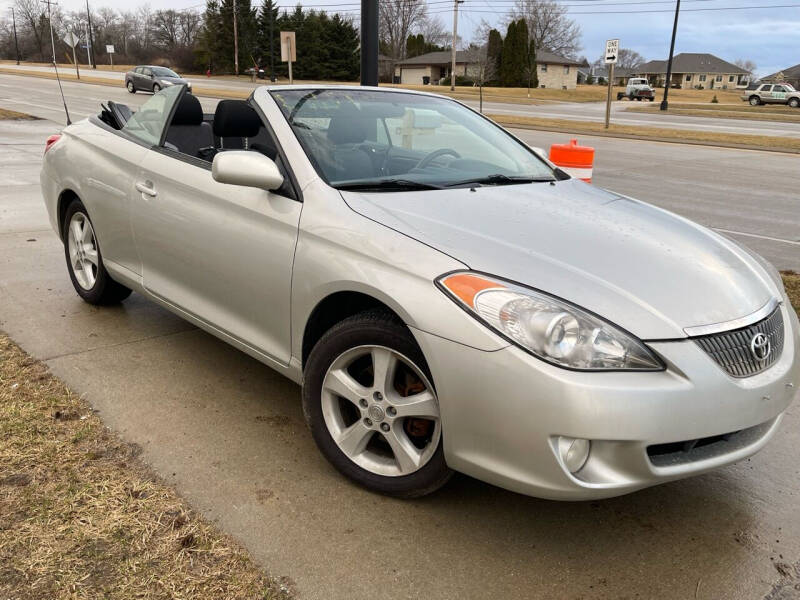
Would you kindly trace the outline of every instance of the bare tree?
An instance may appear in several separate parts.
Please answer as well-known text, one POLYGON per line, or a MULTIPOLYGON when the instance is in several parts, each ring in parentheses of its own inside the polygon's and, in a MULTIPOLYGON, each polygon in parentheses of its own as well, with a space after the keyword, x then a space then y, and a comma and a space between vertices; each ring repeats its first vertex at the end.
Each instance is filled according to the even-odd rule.
POLYGON ((578 24, 567 17, 568 8, 552 0, 517 0, 507 17, 507 21, 525 19, 528 27, 529 39, 534 41, 536 48, 546 50, 568 58, 574 58, 581 49, 581 30, 578 24))
POLYGON ((179 21, 180 27, 180 43, 184 46, 188 47, 193 45, 196 39, 202 24, 202 18, 200 14, 192 11, 185 10, 180 12, 180 17, 179 21))
POLYGON ((389 0, 380 3, 379 35, 380 39, 393 61, 402 60, 405 56, 406 41, 410 33, 422 24, 427 16, 427 6, 424 0, 389 0))
POLYGON ((465 51, 469 75, 479 87, 479 110, 482 114, 483 102, 483 94, 482 89, 487 81, 497 78, 495 65, 488 59, 487 48, 487 44, 479 45, 472 43, 465 51))
POLYGON ((452 37, 451 32, 446 28, 444 24, 438 16, 429 16, 421 20, 416 30, 423 35, 424 41, 428 44, 439 46, 447 46, 451 43, 452 37))
POLYGON ((45 30, 48 25, 46 18, 43 13, 42 4, 37 0, 16 0, 15 8, 19 25, 24 37, 32 36, 40 60, 44 60, 44 44, 45 30))
POLYGON ((181 35, 180 28, 180 17, 177 11, 170 9, 168 10, 158 10, 153 13, 152 24, 153 43, 154 43, 170 52, 179 44, 179 39, 181 35))
POLYGON ((757 68, 756 62, 748 59, 741 59, 741 58, 734 61, 734 64, 748 73, 752 77, 757 68))

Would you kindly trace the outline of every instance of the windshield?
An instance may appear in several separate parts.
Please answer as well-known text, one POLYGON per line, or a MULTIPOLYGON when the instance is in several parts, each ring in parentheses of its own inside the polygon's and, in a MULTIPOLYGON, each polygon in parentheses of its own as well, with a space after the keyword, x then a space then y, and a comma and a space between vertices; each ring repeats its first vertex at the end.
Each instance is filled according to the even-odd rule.
POLYGON ((170 69, 163 67, 153 67, 152 70, 153 74, 158 77, 174 77, 178 79, 179 75, 170 69))
POLYGON ((495 185, 555 179, 553 170, 526 146, 489 121, 452 100, 430 96, 388 91, 338 89, 292 90, 271 92, 321 177, 334 187, 345 188, 375 182, 386 192, 412 188, 431 189, 481 180, 480 184, 495 185))

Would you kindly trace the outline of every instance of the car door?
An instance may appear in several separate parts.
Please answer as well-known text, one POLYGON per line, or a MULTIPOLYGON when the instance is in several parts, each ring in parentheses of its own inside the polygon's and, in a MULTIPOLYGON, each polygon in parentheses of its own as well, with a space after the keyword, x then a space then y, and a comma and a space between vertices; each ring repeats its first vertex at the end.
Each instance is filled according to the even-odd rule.
POLYGON ((284 366, 290 359, 290 303, 292 266, 302 204, 296 200, 267 190, 219 183, 212 178, 211 163, 164 148, 149 151, 140 166, 137 178, 138 195, 133 205, 133 226, 143 270, 143 284, 149 292, 249 349, 253 349, 284 366))
POLYGON ((785 103, 786 99, 787 89, 780 85, 774 85, 771 93, 772 103, 785 103))
POLYGON ((772 87, 771 83, 766 85, 762 85, 758 92, 759 97, 762 103, 771 103, 772 101, 771 95, 772 87))
POLYGON ((121 130, 115 131, 108 127, 98 127, 95 133, 82 137, 82 142, 92 148, 91 152, 76 152, 73 160, 75 172, 84 174, 81 182, 80 195, 91 216, 102 251, 104 263, 113 273, 123 276, 137 276, 141 274, 141 263, 134 243, 130 219, 130 205, 135 193, 135 177, 141 162, 152 145, 158 145, 163 128, 183 90, 179 88, 174 90, 170 89, 150 98, 130 118, 121 130))

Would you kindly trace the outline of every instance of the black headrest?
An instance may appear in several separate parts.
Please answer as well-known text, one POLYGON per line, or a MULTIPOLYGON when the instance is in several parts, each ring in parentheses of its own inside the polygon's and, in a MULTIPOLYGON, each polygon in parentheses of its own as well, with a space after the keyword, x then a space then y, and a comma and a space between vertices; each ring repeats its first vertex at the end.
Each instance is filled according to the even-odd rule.
POLYGON ((327 137, 333 144, 354 143, 359 143, 363 142, 367 139, 368 125, 368 121, 362 116, 336 116, 330 120, 329 126, 327 132, 327 137))
POLYGON ((197 125, 203 122, 203 113, 201 105, 198 99, 193 95, 189 93, 185 93, 181 99, 177 107, 172 120, 172 125, 197 125))
POLYGON ((257 113, 245 100, 221 100, 218 104, 215 113, 213 127, 214 134, 219 137, 253 137, 257 135, 261 126, 261 121, 257 113))

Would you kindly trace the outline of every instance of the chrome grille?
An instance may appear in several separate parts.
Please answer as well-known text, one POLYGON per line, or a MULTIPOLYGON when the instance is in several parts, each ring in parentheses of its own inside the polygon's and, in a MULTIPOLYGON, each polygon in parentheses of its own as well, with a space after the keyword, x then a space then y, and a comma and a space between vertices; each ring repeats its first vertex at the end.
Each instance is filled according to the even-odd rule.
POLYGON ((782 352, 784 344, 784 326, 780 305, 771 315, 752 325, 736 330, 694 338, 703 350, 710 355, 713 360, 729 374, 739 378, 752 376, 765 370, 778 360, 782 352), (769 339, 771 350, 768 356, 763 360, 758 360, 751 350, 751 342, 757 333, 762 333, 769 339))

